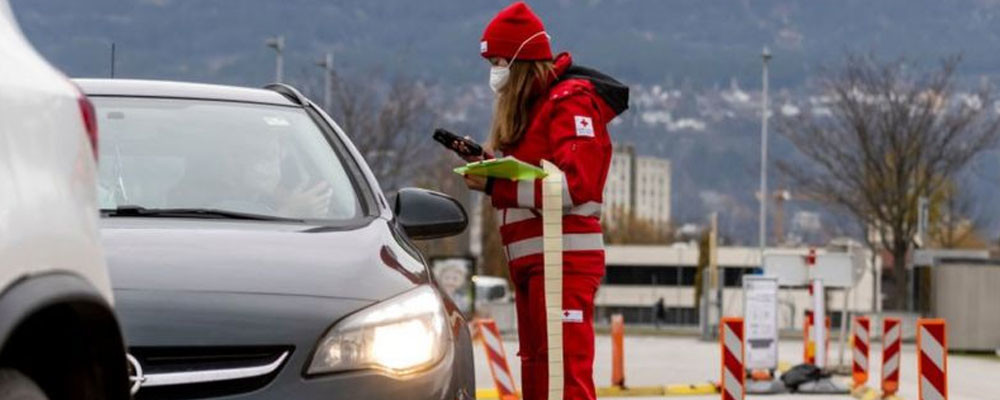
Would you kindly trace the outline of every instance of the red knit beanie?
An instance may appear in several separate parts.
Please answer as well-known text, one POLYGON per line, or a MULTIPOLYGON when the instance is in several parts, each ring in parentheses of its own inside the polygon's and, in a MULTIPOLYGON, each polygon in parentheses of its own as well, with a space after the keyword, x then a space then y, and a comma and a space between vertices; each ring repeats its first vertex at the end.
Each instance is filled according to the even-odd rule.
POLYGON ((519 1, 501 10, 487 26, 483 33, 480 45, 480 51, 483 58, 499 57, 511 60, 517 53, 517 60, 552 60, 552 55, 548 35, 544 33, 545 29, 541 21, 525 3, 519 1), (520 46, 520 52, 516 52, 520 46))

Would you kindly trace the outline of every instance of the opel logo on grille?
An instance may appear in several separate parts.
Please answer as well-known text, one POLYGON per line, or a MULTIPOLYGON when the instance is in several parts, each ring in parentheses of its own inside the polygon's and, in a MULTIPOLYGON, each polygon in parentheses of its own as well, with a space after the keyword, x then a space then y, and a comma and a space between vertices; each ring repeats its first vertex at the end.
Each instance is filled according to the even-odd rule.
POLYGON ((130 354, 125 354, 129 365, 129 377, 130 391, 131 395, 135 395, 139 390, 141 386, 145 381, 146 379, 143 373, 142 367, 136 358, 130 354))

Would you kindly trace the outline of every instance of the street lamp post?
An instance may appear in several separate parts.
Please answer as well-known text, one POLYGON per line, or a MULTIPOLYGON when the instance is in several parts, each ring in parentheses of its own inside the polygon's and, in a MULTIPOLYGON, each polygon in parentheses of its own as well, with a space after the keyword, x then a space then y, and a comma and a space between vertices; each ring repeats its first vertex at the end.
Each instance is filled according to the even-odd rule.
POLYGON ((766 236, 766 209, 768 196, 767 187, 767 159, 768 137, 767 123, 768 121, 768 62, 772 56, 769 50, 765 45, 761 54, 763 67, 762 72, 762 104, 761 137, 760 198, 759 221, 759 242, 761 262, 763 268, 763 259, 767 241, 766 236))
POLYGON ((323 68, 324 72, 324 94, 323 101, 324 109, 329 112, 332 104, 332 85, 333 63, 333 53, 326 53, 324 59, 317 62, 317 66, 323 68))
POLYGON ((283 82, 283 52, 285 45, 284 37, 280 35, 275 37, 266 39, 265 44, 266 46, 275 50, 276 54, 276 62, 275 81, 279 83, 283 82))

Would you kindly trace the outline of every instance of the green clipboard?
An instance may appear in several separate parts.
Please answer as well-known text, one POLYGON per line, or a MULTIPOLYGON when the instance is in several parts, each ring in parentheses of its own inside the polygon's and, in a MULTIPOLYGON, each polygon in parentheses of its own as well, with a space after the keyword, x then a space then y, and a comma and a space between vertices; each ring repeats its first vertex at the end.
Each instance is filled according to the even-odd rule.
POLYGON ((544 170, 538 167, 508 156, 503 158, 486 160, 467 164, 454 169, 454 172, 461 175, 474 175, 515 180, 531 180, 543 178, 547 175, 544 170))

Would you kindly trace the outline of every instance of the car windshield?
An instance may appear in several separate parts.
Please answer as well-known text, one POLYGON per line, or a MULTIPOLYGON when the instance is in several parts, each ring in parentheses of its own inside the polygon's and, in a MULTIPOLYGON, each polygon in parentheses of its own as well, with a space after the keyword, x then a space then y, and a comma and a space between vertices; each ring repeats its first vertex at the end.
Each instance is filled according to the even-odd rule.
POLYGON ((100 174, 98 195, 102 210, 113 210, 122 207, 140 207, 144 209, 209 209, 283 218, 311 220, 351 220, 362 214, 356 190, 340 157, 311 117, 301 108, 204 100, 94 97, 100 131, 100 174))

